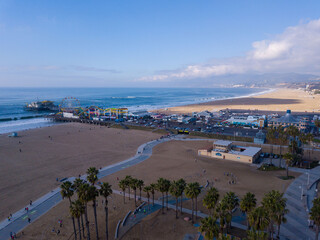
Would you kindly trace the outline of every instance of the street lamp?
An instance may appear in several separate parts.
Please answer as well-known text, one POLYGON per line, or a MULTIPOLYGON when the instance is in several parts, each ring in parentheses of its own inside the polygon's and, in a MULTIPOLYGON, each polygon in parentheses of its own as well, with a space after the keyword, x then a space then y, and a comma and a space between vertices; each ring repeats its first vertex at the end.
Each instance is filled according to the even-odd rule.
POLYGON ((307 172, 306 174, 308 175, 307 180, 307 186, 309 186, 310 174, 307 172))
POLYGON ((301 187, 301 201, 303 198, 303 185, 299 186, 300 189, 301 187))

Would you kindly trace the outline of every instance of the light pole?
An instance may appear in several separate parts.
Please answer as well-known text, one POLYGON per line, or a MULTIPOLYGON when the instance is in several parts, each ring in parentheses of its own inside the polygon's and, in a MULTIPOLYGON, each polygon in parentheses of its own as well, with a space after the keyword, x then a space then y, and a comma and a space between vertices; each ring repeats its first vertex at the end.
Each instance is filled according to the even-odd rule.
POLYGON ((308 175, 307 180, 307 186, 309 186, 310 174, 307 172, 306 174, 308 175))
POLYGON ((303 185, 302 185, 298 188, 301 188, 301 201, 303 198, 303 185))

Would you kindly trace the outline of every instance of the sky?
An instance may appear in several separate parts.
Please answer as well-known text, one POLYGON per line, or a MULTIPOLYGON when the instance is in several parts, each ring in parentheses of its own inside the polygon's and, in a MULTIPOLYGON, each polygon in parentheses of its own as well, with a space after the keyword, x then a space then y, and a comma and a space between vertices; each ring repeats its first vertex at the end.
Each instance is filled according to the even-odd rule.
POLYGON ((214 82, 218 76, 275 73, 295 73, 320 75, 320 1, 276 0, 227 1, 161 0, 130 0, 112 1, 58 0, 52 1, 40 0, 26 1, 0 0, 0 87, 168 87, 172 86, 191 87, 195 84, 200 87, 204 79, 214 82))

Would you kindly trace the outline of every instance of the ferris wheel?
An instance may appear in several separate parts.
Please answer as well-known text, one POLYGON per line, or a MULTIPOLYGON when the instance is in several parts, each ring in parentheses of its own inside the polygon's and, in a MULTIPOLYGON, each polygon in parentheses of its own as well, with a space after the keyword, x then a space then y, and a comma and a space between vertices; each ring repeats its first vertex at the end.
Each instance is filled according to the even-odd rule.
POLYGON ((73 97, 65 97, 62 101, 60 105, 60 111, 65 112, 73 112, 79 109, 80 107, 80 102, 77 98, 73 97))

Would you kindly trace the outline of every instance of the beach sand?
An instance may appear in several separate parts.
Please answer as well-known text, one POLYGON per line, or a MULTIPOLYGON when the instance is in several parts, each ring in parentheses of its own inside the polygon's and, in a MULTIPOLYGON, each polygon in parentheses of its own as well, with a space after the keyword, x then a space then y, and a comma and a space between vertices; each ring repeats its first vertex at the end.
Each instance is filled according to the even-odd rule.
POLYGON ((1 169, 0 180, 1 184, 0 189, 1 194, 0 203, 0 220, 6 218, 9 214, 19 210, 27 206, 30 200, 35 200, 59 186, 60 182, 56 182, 56 178, 75 177, 84 174, 88 168, 92 166, 98 168, 102 167, 127 159, 135 154, 138 146, 153 139, 159 138, 159 134, 146 131, 128 130, 119 129, 76 123, 70 123, 38 129, 35 129, 19 132, 19 137, 14 138, 10 138, 5 135, 0 135, 0 153, 1 169))
POLYGON ((206 110, 211 111, 217 111, 228 108, 229 109, 253 110, 272 111, 286 111, 288 108, 294 112, 320 112, 320 95, 311 95, 306 92, 302 90, 294 89, 289 89, 281 88, 265 94, 249 97, 237 98, 233 99, 219 100, 203 103, 169 108, 167 110, 161 109, 157 112, 174 113, 178 113, 189 114, 193 112, 198 112, 206 110))
MULTIPOLYGON (((258 171, 255 167, 245 164, 230 161, 207 158, 197 156, 197 150, 213 143, 205 140, 188 142, 177 141, 167 142, 159 145, 154 148, 152 157, 145 161, 139 164, 103 178, 102 181, 107 181, 111 184, 113 189, 119 189, 117 178, 121 179, 128 175, 144 180, 145 184, 149 184, 155 182, 160 176, 172 180, 183 178, 188 182, 197 181, 204 186, 207 180, 210 182, 210 186, 216 187, 220 193, 220 199, 228 191, 233 191, 240 197, 249 191, 255 194, 259 202, 265 193, 274 189, 283 192, 293 180, 285 181, 277 177, 285 175, 285 171, 265 172, 258 171), (232 177, 224 175, 228 172, 234 175, 237 183, 232 185, 228 184, 232 177)), ((174 211, 170 210, 170 212, 158 218, 156 213, 146 219, 140 224, 134 227, 127 235, 124 239, 138 239, 142 232, 146 239, 182 239, 185 233, 197 233, 197 229, 190 224, 183 221, 181 217, 176 221, 174 211), (175 224, 175 233, 173 228, 175 224)), ((46 239, 67 239, 72 233, 72 224, 68 212, 68 202, 64 201, 25 229, 25 239, 33 239, 43 237, 46 239), (58 238, 51 230, 59 218, 65 221, 61 234, 58 238)), ((113 238, 117 222, 125 216, 128 211, 134 209, 133 199, 129 202, 126 198, 126 204, 123 204, 122 196, 113 194, 109 202, 110 218, 110 236, 113 238), (112 210, 115 204, 117 210, 112 210)), ((98 212, 100 235, 104 237, 104 210, 99 202, 99 207, 98 212)), ((209 213, 202 205, 202 199, 206 191, 206 188, 198 199, 198 209, 203 212, 209 213)), ((91 204, 89 204, 90 218, 89 218, 91 224, 95 221, 92 215, 91 204)), ((191 209, 191 200, 184 202, 184 207, 191 209)), ((162 195, 156 192, 156 199, 162 195)), ((297 176, 300 174, 294 173, 289 174, 297 176)), ((92 236, 94 236, 94 227, 92 230, 92 236)), ((189 216, 185 213, 182 217, 189 216)), ((144 197, 146 193, 142 193, 144 197)))

